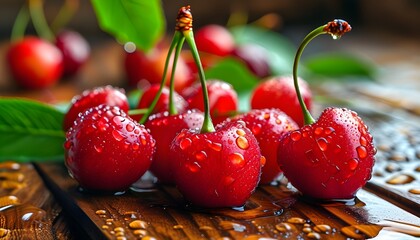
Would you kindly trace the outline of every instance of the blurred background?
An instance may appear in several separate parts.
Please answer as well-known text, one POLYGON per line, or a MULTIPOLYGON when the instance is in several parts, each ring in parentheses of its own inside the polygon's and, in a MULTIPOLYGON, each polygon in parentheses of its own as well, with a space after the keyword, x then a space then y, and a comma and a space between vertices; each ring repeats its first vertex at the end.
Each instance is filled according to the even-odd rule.
MULTIPOLYGON (((194 15, 194 28, 197 29, 208 24, 218 24, 226 26, 230 23, 239 24, 256 23, 261 24, 285 37, 296 46, 309 31, 335 18, 346 19, 353 27, 352 33, 347 35, 338 43, 329 39, 314 41, 308 49, 307 54, 325 51, 340 50, 350 52, 377 64, 386 72, 378 78, 401 79, 400 85, 407 81, 410 86, 415 82, 415 88, 419 88, 420 77, 418 67, 420 63, 420 0, 384 0, 380 1, 368 0, 320 0, 316 1, 292 0, 274 1, 270 0, 226 1, 215 0, 209 1, 192 0, 188 1, 176 1, 162 0, 163 10, 168 23, 166 30, 169 35, 173 33, 174 20, 180 6, 190 4, 194 15)), ((66 101, 75 93, 92 86, 105 84, 124 85, 123 50, 120 44, 116 43, 113 37, 100 29, 90 1, 81 1, 77 11, 65 27, 79 32, 87 39, 92 49, 90 61, 74 79, 68 79, 50 89, 39 91, 31 91, 17 87, 11 78, 6 67, 5 52, 9 45, 9 39, 13 23, 21 6, 26 2, 22 0, 0 0, 0 95, 23 95, 49 102, 60 101, 66 101), (69 85, 77 87, 72 91, 68 91, 69 85), (55 94, 45 94, 46 90, 55 94)), ((52 21, 63 4, 62 0, 45 0, 44 9, 47 21, 52 21)), ((34 28, 29 24, 26 34, 34 34, 34 28)))

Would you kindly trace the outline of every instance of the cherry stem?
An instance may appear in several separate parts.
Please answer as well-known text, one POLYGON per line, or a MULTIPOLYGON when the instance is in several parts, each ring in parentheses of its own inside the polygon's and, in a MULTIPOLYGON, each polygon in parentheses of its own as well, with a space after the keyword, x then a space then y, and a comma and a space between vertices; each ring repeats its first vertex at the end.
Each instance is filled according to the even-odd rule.
POLYGON ((202 89, 203 94, 204 110, 204 117, 203 124, 201 129, 201 133, 215 132, 215 129, 211 119, 210 113, 208 92, 206 84, 206 80, 204 72, 202 65, 194 39, 193 33, 192 30, 186 30, 188 31, 183 31, 184 37, 185 35, 186 40, 190 47, 193 58, 198 69, 199 77, 202 89))
POLYGON ((10 38, 12 42, 17 41, 23 38, 27 25, 29 21, 29 16, 28 9, 26 5, 23 5, 19 11, 12 28, 11 34, 11 38, 10 38))
POLYGON ((51 28, 54 33, 56 33, 68 23, 74 15, 77 10, 78 9, 80 4, 79 0, 65 0, 64 4, 63 4, 54 20, 53 21, 51 25, 51 28))
MULTIPOLYGON (((147 111, 140 120, 139 122, 140 124, 144 124, 153 111, 161 95, 163 89, 166 83, 166 77, 169 64, 172 53, 175 48, 181 41, 182 44, 183 40, 182 41, 183 36, 178 32, 175 32, 170 46, 168 52, 165 62, 164 69, 163 73, 160 87, 147 111)), ((173 74, 174 73, 174 69, 172 69, 173 74)), ((176 62, 175 59, 174 62, 176 62)))
POLYGON ((182 49, 185 39, 186 38, 182 36, 178 41, 176 48, 175 54, 174 56, 172 69, 170 83, 169 102, 169 113, 170 115, 174 115, 178 113, 175 102, 174 95, 175 75, 178 59, 182 50, 182 49))
POLYGON ((43 9, 43 1, 41 0, 28 0, 29 6, 29 10, 34 27, 39 36, 44 39, 51 42, 56 38, 50 29, 45 18, 44 12, 43 9))
POLYGON ((345 33, 350 31, 351 27, 346 21, 337 19, 326 24, 315 29, 306 36, 300 45, 298 49, 294 60, 293 71, 293 75, 294 85, 302 111, 304 117, 304 121, 305 125, 311 124, 315 122, 314 118, 311 115, 305 104, 300 91, 298 83, 298 74, 297 76, 298 68, 298 64, 303 51, 310 41, 319 35, 324 34, 330 34, 334 40, 338 39, 345 33))
POLYGON ((133 116, 131 115, 136 115, 145 114, 148 110, 148 108, 145 108, 141 109, 131 109, 128 111, 128 115, 133 116))

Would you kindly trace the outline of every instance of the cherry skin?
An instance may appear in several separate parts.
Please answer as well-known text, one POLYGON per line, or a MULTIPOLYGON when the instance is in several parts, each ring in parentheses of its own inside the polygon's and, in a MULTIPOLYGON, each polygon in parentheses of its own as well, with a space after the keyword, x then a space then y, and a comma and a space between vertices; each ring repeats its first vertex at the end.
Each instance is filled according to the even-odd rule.
MULTIPOLYGON (((230 84, 219 80, 208 80, 206 83, 208 93, 210 108, 210 113, 215 124, 219 123, 223 121, 238 110, 238 97, 236 92, 230 84)), ((182 93, 186 100, 187 100, 189 109, 199 109, 200 111, 204 111, 204 106, 202 89, 200 83, 196 83, 182 93)))
MULTIPOLYGON (((137 107, 137 109, 144 109, 150 106, 159 90, 160 85, 154 84, 146 89, 139 100, 137 107)), ((161 94, 152 112, 153 113, 161 113, 169 110, 169 87, 164 86, 162 90, 161 94)), ((174 102, 177 112, 182 113, 186 111, 188 104, 184 98, 176 92, 174 90, 174 102)), ((136 120, 140 120, 143 115, 136 115, 131 117, 136 120)))
POLYGON ((245 44, 243 45, 236 46, 232 54, 235 57, 244 62, 250 71, 259 78, 263 78, 267 77, 271 75, 271 71, 268 60, 268 52, 262 47, 255 44, 245 44))
POLYGON ((261 153, 266 159, 266 163, 262 169, 262 173, 260 181, 260 184, 269 184, 278 178, 282 172, 279 167, 277 161, 277 150, 281 137, 290 131, 298 129, 298 125, 286 114, 278 109, 255 109, 247 113, 239 115, 233 118, 232 121, 242 121, 246 123, 247 128, 249 128, 256 138, 261 149, 261 153))
POLYGON ((102 87, 97 87, 92 89, 86 90, 81 94, 74 97, 71 101, 71 105, 68 111, 64 117, 63 128, 66 132, 72 125, 77 118, 79 114, 92 107, 98 106, 104 104, 111 106, 118 106, 122 111, 127 112, 129 109, 129 104, 124 89, 117 88, 110 86, 106 86, 102 87))
MULTIPOLYGON (((125 70, 130 86, 136 86, 140 81, 144 80, 151 84, 160 84, 162 80, 162 74, 165 65, 166 57, 168 51, 166 47, 158 46, 147 53, 137 50, 130 53, 126 53, 125 60, 125 70)), ((194 76, 190 69, 180 55, 178 59, 174 80, 174 84, 175 90, 179 92, 191 85, 194 80, 194 76)), ((172 59, 169 64, 166 80, 168 86, 170 81, 169 81, 172 71, 172 59)))
POLYGON ((262 158, 257 141, 251 131, 241 123, 235 122, 227 122, 217 126, 215 132, 201 133, 197 130, 190 130, 184 129, 177 135, 171 145, 171 152, 173 156, 172 166, 174 170, 175 181, 179 190, 184 195, 185 199, 195 205, 203 207, 222 207, 243 206, 255 189, 259 182, 261 171, 261 162, 262 158))
POLYGON ((78 181, 81 187, 88 190, 115 192, 125 190, 142 176, 150 166, 155 149, 155 141, 146 128, 130 118, 124 111, 115 106, 100 105, 87 110, 79 117, 74 125, 69 130, 66 135, 65 150, 65 163, 71 176, 78 181))
POLYGON ((353 198, 358 190, 365 185, 370 178, 376 151, 372 143, 373 139, 368 131, 367 127, 356 113, 348 109, 336 108, 326 108, 315 123, 305 126, 300 129, 290 132, 283 136, 278 149, 278 163, 288 180, 300 191, 306 196, 318 199, 348 199, 353 198))
POLYGON ((66 30, 61 32, 56 36, 56 40, 55 45, 59 48, 63 55, 64 69, 64 74, 68 76, 76 74, 79 70, 87 61, 90 55, 90 46, 86 39, 82 35, 74 31, 66 30))
POLYGON ((226 56, 231 54, 235 48, 235 44, 234 39, 232 35, 224 26, 211 24, 201 27, 195 34, 195 39, 197 47, 199 51, 213 54, 219 56, 226 56))
POLYGON ((160 183, 167 184, 175 184, 173 173, 173 169, 171 165, 174 158, 169 151, 171 143, 177 134, 184 129, 197 129, 201 127, 204 117, 200 111, 190 110, 181 114, 169 115, 168 112, 160 113, 150 116, 148 121, 145 123, 145 127, 149 129, 156 142, 156 152, 150 170, 158 180, 160 183))
POLYGON ((52 44, 39 38, 31 36, 28 36, 19 41, 12 43, 7 53, 7 58, 11 72, 17 83, 21 86, 30 89, 42 89, 53 85, 61 78, 63 71, 63 56, 59 49, 52 44))

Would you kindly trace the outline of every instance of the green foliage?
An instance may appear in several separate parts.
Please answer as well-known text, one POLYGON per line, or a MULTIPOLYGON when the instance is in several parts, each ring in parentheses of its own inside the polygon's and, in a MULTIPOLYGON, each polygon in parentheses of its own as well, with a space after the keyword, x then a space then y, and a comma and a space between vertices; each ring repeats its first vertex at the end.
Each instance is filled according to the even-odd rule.
POLYGON ((100 26, 104 31, 114 36, 118 40, 122 42, 134 42, 139 49, 146 51, 152 48, 163 35, 165 30, 165 20, 160 0, 91 0, 93 6, 100 26))
POLYGON ((350 76, 354 77, 358 77, 358 79, 368 79, 373 80, 375 73, 375 68, 373 64, 365 60, 360 58, 353 55, 342 53, 331 53, 327 54, 316 55, 306 59, 303 64, 304 64, 306 70, 311 74, 320 75, 326 77, 330 77, 346 79, 341 77, 346 77, 350 76))
POLYGON ((63 145, 65 140, 65 134, 62 128, 64 114, 61 112, 47 105, 33 101, 20 99, 11 99, 5 98, 0 100, 0 161, 7 160, 23 161, 50 160, 62 160, 64 155, 63 145))

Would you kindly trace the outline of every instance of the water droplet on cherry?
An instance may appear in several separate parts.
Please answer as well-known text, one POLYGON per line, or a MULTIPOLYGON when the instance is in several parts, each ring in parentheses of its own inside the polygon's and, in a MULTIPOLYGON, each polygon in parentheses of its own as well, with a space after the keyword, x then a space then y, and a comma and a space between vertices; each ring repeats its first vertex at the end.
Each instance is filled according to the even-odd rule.
POLYGON ((195 158, 199 161, 205 160, 207 157, 207 153, 203 151, 200 151, 195 154, 195 158))
POLYGON ((328 144, 327 140, 324 138, 319 138, 317 141, 319 149, 324 152, 325 151, 327 150, 328 144))
POLYGON ((361 158, 366 158, 367 156, 367 151, 365 147, 364 146, 360 146, 356 148, 357 153, 360 159, 361 158))
POLYGON ((112 132, 112 136, 116 139, 114 140, 120 141, 124 139, 124 137, 119 131, 114 129, 112 132))
POLYGON ((300 140, 302 136, 300 132, 299 131, 296 131, 292 132, 290 136, 293 141, 295 141, 295 142, 300 140))
POLYGON ((245 165, 245 161, 243 155, 239 153, 234 153, 229 155, 228 160, 234 165, 239 167, 243 167, 245 165))
POLYGON ((236 143, 238 147, 244 150, 245 150, 249 148, 249 144, 248 140, 244 137, 243 136, 239 136, 236 140, 236 143))
POLYGON ((191 146, 192 142, 192 140, 188 138, 185 138, 181 140, 179 145, 182 150, 184 150, 191 146))

